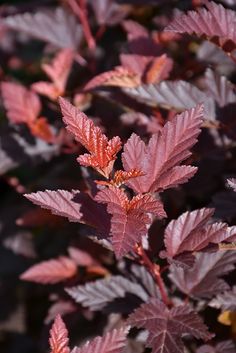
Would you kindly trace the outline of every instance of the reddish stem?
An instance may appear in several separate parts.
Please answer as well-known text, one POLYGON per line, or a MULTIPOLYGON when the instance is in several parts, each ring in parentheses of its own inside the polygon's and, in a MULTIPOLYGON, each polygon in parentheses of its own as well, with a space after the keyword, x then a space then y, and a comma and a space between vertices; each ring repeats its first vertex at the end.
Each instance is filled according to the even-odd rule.
POLYGON ((88 19, 87 17, 86 0, 78 0, 79 3, 78 4, 76 0, 67 0, 68 3, 75 14, 79 19, 81 23, 84 33, 88 46, 91 50, 94 50, 96 47, 96 43, 94 38, 91 32, 89 25, 88 19))
POLYGON ((154 280, 159 288, 163 302, 168 306, 170 306, 173 304, 172 303, 168 297, 163 280, 160 273, 160 266, 151 262, 145 251, 142 246, 143 245, 138 245, 136 249, 137 249, 137 254, 140 256, 142 264, 146 267, 152 276, 154 280))

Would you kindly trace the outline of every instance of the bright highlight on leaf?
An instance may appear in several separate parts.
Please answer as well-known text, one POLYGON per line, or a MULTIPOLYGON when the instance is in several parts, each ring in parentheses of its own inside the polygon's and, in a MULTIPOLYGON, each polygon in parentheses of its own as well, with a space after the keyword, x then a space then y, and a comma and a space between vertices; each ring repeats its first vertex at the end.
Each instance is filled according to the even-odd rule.
POLYGON ((50 336, 49 340, 51 351, 50 353, 70 353, 70 350, 68 345, 69 341, 67 328, 66 327, 60 315, 58 315, 55 319, 55 320, 50 331, 50 336))
POLYGON ((115 159, 117 154, 121 148, 121 142, 119 137, 115 137, 110 140, 102 133, 100 128, 95 126, 93 122, 86 115, 63 98, 60 98, 59 102, 61 107, 64 122, 67 126, 68 131, 72 133, 77 141, 78 141, 88 150, 90 154, 85 154, 79 157, 78 160, 81 165, 88 166, 95 168, 96 170, 107 178, 108 178, 112 170, 115 159))

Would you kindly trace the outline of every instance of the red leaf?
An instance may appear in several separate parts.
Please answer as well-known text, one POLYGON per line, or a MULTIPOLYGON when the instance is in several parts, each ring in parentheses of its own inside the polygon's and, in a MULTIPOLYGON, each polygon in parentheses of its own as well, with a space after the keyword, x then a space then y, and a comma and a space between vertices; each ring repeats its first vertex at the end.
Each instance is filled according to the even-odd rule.
POLYGON ((99 336, 90 341, 89 340, 86 344, 79 348, 80 347, 75 347, 72 351, 71 353, 122 353, 126 344, 126 336, 129 330, 129 328, 127 327, 123 327, 119 329, 115 329, 111 331, 106 333, 105 335, 101 337, 99 336))
POLYGON ((7 110, 7 115, 9 119, 12 123, 30 123, 35 122, 41 110, 41 104, 38 96, 33 92, 27 89, 22 85, 16 83, 6 82, 2 82, 1 88, 3 99, 4 105, 7 110))
POLYGON ((57 259, 54 259, 42 262, 33 266, 23 273, 20 277, 23 280, 30 281, 43 284, 49 284, 47 283, 54 284, 63 281, 75 275, 77 271, 76 265, 74 261, 67 257, 62 256, 57 259))
POLYGON ((148 84, 157 83, 169 77, 169 74, 173 67, 173 60, 167 57, 165 53, 159 57, 154 58, 150 64, 150 65, 146 73, 144 82, 148 84))
POLYGON ((236 22, 236 18, 235 11, 224 8, 221 4, 217 4, 212 1, 210 2, 206 2, 207 9, 201 8, 196 11, 190 11, 185 14, 176 17, 172 22, 166 29, 168 31, 172 31, 180 33, 186 33, 191 34, 196 33, 196 35, 201 36, 203 35, 214 42, 218 39, 218 44, 224 49, 229 52, 233 50, 236 46, 236 32, 234 24, 236 22), (230 42, 230 46, 226 47, 227 42, 230 42))
POLYGON ((114 187, 110 187, 103 190, 98 193, 95 198, 99 202, 108 204, 107 210, 112 216, 110 233, 112 238, 113 249, 118 259, 134 249, 135 244, 141 241, 142 236, 146 235, 148 225, 150 225, 152 221, 148 213, 153 214, 160 218, 166 217, 166 215, 161 202, 155 199, 150 194, 135 196, 130 202, 123 190, 114 187))
POLYGON ((113 86, 129 88, 136 87, 140 84, 140 79, 136 73, 126 68, 121 66, 116 66, 113 70, 102 73, 96 76, 88 82, 84 88, 84 90, 92 90, 98 87, 103 86, 113 86))
POLYGON ((119 137, 115 137, 108 141, 107 137, 103 134, 100 128, 95 126, 94 124, 86 115, 63 98, 60 98, 60 104, 63 116, 63 120, 66 125, 68 130, 75 136, 76 140, 80 142, 91 154, 85 154, 79 157, 78 160, 81 164, 86 166, 90 166, 94 168, 100 173, 106 177, 108 177, 113 167, 114 162, 117 154, 121 147, 121 142, 119 137))
POLYGON ((193 176, 195 169, 190 170, 188 167, 175 169, 180 163, 191 155, 189 149, 196 143, 196 139, 200 131, 200 127, 203 116, 203 107, 200 105, 179 115, 178 115, 171 121, 167 123, 159 134, 154 134, 150 140, 148 145, 146 146, 139 136, 134 133, 124 146, 124 151, 122 155, 123 168, 128 171, 135 168, 143 171, 145 175, 133 180, 128 181, 128 185, 136 191, 141 193, 148 192, 153 192, 179 184, 186 181, 188 177, 193 176))
POLYGON ((139 328, 144 328, 149 331, 149 335, 146 344, 147 347, 153 348, 152 353, 182 353, 184 350, 184 346, 180 337, 185 334, 189 334, 199 339, 209 340, 213 336, 208 332, 207 328, 203 323, 200 317, 190 306, 184 305, 175 307, 169 310, 159 299, 153 298, 149 302, 142 305, 129 316, 128 323, 139 328))
POLYGON ((33 89, 40 94, 48 96, 51 100, 56 100, 59 96, 64 94, 67 80, 70 72, 73 61, 74 55, 72 49, 63 49, 58 53, 54 59, 51 64, 43 64, 42 67, 45 72, 52 81, 52 84, 47 82, 37 82, 32 85, 33 89))
POLYGON ((50 336, 49 340, 51 351, 51 353, 69 353, 70 351, 68 344, 69 341, 68 336, 68 332, 66 327, 60 315, 57 315, 50 331, 50 336))

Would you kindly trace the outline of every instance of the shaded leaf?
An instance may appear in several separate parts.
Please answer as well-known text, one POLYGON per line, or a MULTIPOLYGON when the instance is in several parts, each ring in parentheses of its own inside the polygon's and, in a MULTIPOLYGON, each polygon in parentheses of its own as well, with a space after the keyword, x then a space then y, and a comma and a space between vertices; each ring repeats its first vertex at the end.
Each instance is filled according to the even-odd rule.
POLYGON ((68 344, 69 342, 67 329, 60 315, 57 315, 50 331, 50 336, 49 340, 51 351, 51 353, 69 353, 70 351, 68 344))
POLYGON ((190 177, 194 175, 197 169, 182 168, 182 167, 175 169, 180 163, 191 155, 189 149, 196 143, 196 139, 200 131, 200 127, 203 116, 203 107, 200 105, 177 116, 171 121, 166 123, 160 133, 152 135, 147 147, 137 134, 133 134, 124 146, 124 151, 122 155, 122 161, 125 170, 137 169, 143 171, 145 175, 133 180, 128 181, 128 185, 137 192, 153 192, 179 184, 186 181, 190 177))
POLYGON ((144 301, 146 301, 148 297, 147 293, 144 290, 140 285, 129 280, 121 276, 111 276, 104 279, 98 280, 74 287, 66 289, 67 293, 78 303, 85 307, 89 307, 90 310, 95 311, 100 310, 106 306, 109 303, 118 298, 124 298, 127 293, 130 293, 137 296, 144 301))
POLYGON ((178 267, 172 265, 171 270, 170 277, 172 281, 180 290, 186 294, 195 298, 209 298, 228 289, 228 285, 224 280, 220 278, 226 274, 234 270, 236 261, 236 251, 219 251, 215 253, 200 253, 196 254, 196 260, 193 267, 189 269, 178 267))
POLYGON ((223 353, 221 352, 228 353, 235 353, 235 344, 232 342, 234 341, 227 340, 229 341, 224 341, 220 342, 213 347, 214 346, 207 345, 203 345, 197 349, 196 353, 223 353))
POLYGON ((90 341, 89 340, 86 344, 81 347, 76 347, 70 352, 73 353, 93 353, 97 352, 102 353, 122 353, 124 348, 126 344, 126 335, 128 334, 129 328, 127 327, 122 327, 122 328, 112 330, 112 331, 108 332, 103 336, 101 337, 99 336, 90 341))
POLYGON ((236 311, 236 287, 235 285, 232 289, 221 294, 218 294, 209 304, 210 306, 215 307, 224 311, 228 310, 231 311, 236 311))
POLYGON ((86 115, 63 98, 60 98, 60 104, 63 116, 63 120, 66 125, 68 130, 75 136, 76 140, 80 142, 91 154, 84 154, 78 158, 79 163, 86 166, 90 166, 94 168, 106 177, 108 177, 113 167, 114 162, 117 154, 121 147, 121 141, 119 137, 115 137, 108 141, 107 137, 103 134, 100 128, 95 126, 92 120, 88 119, 86 115))
POLYGON ((169 310, 159 299, 152 299, 147 303, 143 304, 130 315, 128 319, 128 323, 139 328, 144 328, 148 330, 149 334, 146 344, 147 347, 151 347, 153 353, 182 353, 184 349, 184 346, 180 337, 185 334, 189 334, 199 339, 209 340, 212 336, 208 331, 206 326, 203 323, 200 317, 190 306, 184 305, 175 307, 169 310))
POLYGON ((53 10, 43 12, 38 11, 34 14, 35 13, 27 13, 10 16, 6 17, 2 22, 10 28, 15 30, 24 32, 33 37, 44 41, 54 45, 60 48, 66 48, 77 49, 82 37, 81 29, 77 22, 77 19, 73 15, 62 8, 58 7, 53 10))
POLYGON ((96 1, 90 0, 90 3, 92 7, 96 17, 96 20, 99 25, 104 25, 104 24, 108 25, 113 26, 118 24, 125 18, 129 11, 129 10, 128 6, 127 8, 120 6, 115 2, 112 0, 98 0, 96 1))
POLYGON ((236 179, 234 178, 229 179, 227 181, 229 186, 236 192, 236 179))
POLYGON ((30 281, 43 284, 49 284, 47 283, 54 284, 63 281, 75 275, 77 271, 76 265, 74 261, 67 257, 62 256, 57 259, 53 259, 46 261, 44 261, 31 267, 19 277, 23 280, 30 281))

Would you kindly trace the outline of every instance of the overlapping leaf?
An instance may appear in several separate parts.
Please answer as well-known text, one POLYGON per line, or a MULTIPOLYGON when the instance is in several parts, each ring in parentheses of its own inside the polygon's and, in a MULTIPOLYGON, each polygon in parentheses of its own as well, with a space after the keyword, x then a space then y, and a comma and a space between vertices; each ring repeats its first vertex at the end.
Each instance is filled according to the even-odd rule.
POLYGON ((176 220, 172 220, 167 227, 165 231, 165 238, 164 240, 167 252, 167 258, 173 258, 180 254, 188 251, 192 252, 199 251, 206 248, 210 244, 217 244, 224 241, 228 242, 234 240, 236 235, 236 227, 230 227, 225 223, 220 222, 212 223, 208 223, 214 212, 213 209, 202 208, 191 212, 185 212, 176 220))
POLYGON ((218 343, 214 346, 208 345, 204 345, 198 348, 196 352, 197 353, 235 353, 235 345, 233 341, 227 340, 229 341, 223 341, 218 343))
POLYGON ((124 298, 127 293, 130 293, 139 297, 141 300, 146 301, 148 297, 142 286, 137 283, 131 281, 121 276, 112 276, 107 278, 87 283, 84 285, 79 285, 79 286, 66 289, 67 293, 77 302, 93 311, 101 310, 104 307, 109 303, 118 298, 124 298))
POLYGON ((51 351, 51 353, 69 353, 70 351, 68 344, 69 343, 68 332, 66 327, 63 321, 60 316, 59 314, 55 319, 55 320, 50 331, 50 336, 49 340, 51 351))
POLYGON ((7 17, 3 20, 3 23, 8 26, 8 27, 17 31, 21 31, 27 33, 28 35, 52 44, 60 48, 66 48, 77 49, 78 46, 81 40, 81 29, 77 22, 77 19, 71 14, 60 7, 58 7, 53 10, 41 12, 20 14, 7 17))
POLYGON ((219 293, 223 292, 229 288, 227 284, 224 280, 220 278, 226 274, 234 270, 236 261, 236 251, 219 251, 215 253, 198 253, 196 256, 196 260, 193 267, 190 269, 173 266, 171 266, 171 272, 170 276, 171 280, 175 283, 179 290, 190 296, 197 298, 210 298, 215 295, 219 293))
POLYGON ((101 337, 99 336, 90 341, 89 340, 86 344, 81 347, 76 347, 70 352, 73 353, 93 353, 97 352, 102 353, 122 353, 126 344, 126 337, 128 333, 129 329, 128 327, 123 327, 121 328, 112 330, 101 337))
POLYGON ((72 49, 62 49, 55 57, 51 64, 43 64, 42 67, 45 72, 52 81, 52 83, 43 81, 37 82, 32 85, 32 88, 38 93, 46 96, 55 101, 60 95, 64 95, 66 84, 71 68, 73 60, 74 55, 72 49))
POLYGON ((127 8, 120 6, 112 0, 98 0, 96 1, 90 0, 90 3, 92 7, 95 14, 97 23, 100 25, 104 25, 104 24, 108 25, 113 26, 120 23, 128 13, 129 11, 128 6, 127 8))
POLYGON ((135 88, 125 88, 124 92, 132 97, 137 100, 145 103, 152 106, 159 106, 170 109, 173 108, 178 111, 181 111, 195 107, 197 104, 204 103, 205 114, 207 118, 214 119, 215 115, 215 111, 214 102, 212 98, 207 96, 203 91, 201 91, 195 86, 185 81, 178 80, 180 81, 162 81, 161 83, 157 84, 141 85, 135 88))
POLYGON ((219 308, 224 311, 236 311, 236 286, 233 287, 233 288, 223 293, 219 294, 211 301, 209 305, 213 307, 219 308))
POLYGON ((185 334, 189 334, 199 339, 209 340, 212 336, 208 331, 201 318, 190 306, 184 305, 175 307, 169 310, 159 299, 152 299, 147 303, 143 304, 129 316, 128 323, 139 328, 144 328, 148 330, 149 334, 146 344, 147 347, 151 347, 153 353, 182 353, 184 350, 184 346, 181 337, 185 334))
POLYGON ((196 142, 200 132, 200 128, 203 116, 203 107, 200 105, 177 116, 170 122, 166 123, 161 132, 152 136, 147 146, 136 134, 133 134, 124 146, 124 151, 122 155, 122 161, 125 170, 137 169, 143 171, 145 175, 133 180, 129 181, 128 185, 133 188, 138 193, 160 191, 180 184, 186 181, 195 174, 196 168, 185 166, 179 166, 179 164, 192 154, 188 151, 196 142))
POLYGON ((176 17, 166 29, 168 31, 172 31, 180 33, 185 33, 192 34, 194 33, 199 36, 206 36, 210 40, 211 40, 225 49, 225 51, 230 52, 236 47, 236 15, 233 10, 225 9, 221 4, 217 4, 212 1, 210 2, 206 2, 206 8, 201 8, 197 11, 190 11, 186 14, 180 15, 176 17))
POLYGON ((62 256, 57 259, 53 259, 36 264, 31 267, 23 273, 20 277, 23 280, 30 281, 38 283, 46 284, 50 283, 51 284, 57 283, 65 280, 75 275, 77 271, 77 267, 74 261, 67 257, 62 256))
POLYGON ((101 191, 96 195, 95 199, 99 202, 107 204, 107 211, 112 215, 110 235, 112 236, 113 249, 118 259, 119 258, 127 254, 128 252, 133 251, 135 244, 141 241, 142 237, 147 234, 147 226, 151 224, 151 219, 148 213, 150 213, 160 218, 166 217, 166 215, 161 202, 153 198, 153 196, 149 194, 143 195, 140 194, 136 196, 130 201, 124 192, 124 191, 115 187, 110 187, 101 191))
POLYGON ((86 115, 63 98, 60 98, 60 104, 63 116, 63 120, 67 126, 68 131, 70 131, 74 136, 91 154, 84 154, 78 158, 79 163, 86 166, 90 166, 94 168, 106 177, 108 177, 113 167, 114 162, 117 154, 121 147, 121 142, 119 137, 115 137, 108 141, 107 137, 103 134, 100 128, 95 126, 94 124, 86 115))

